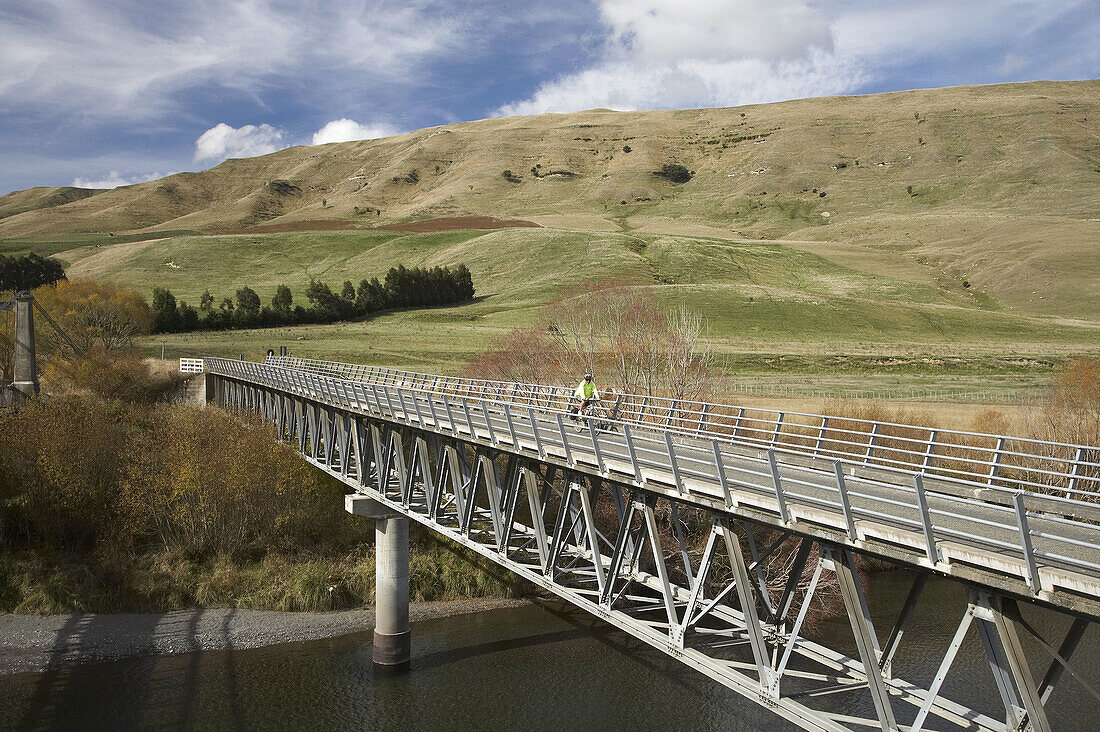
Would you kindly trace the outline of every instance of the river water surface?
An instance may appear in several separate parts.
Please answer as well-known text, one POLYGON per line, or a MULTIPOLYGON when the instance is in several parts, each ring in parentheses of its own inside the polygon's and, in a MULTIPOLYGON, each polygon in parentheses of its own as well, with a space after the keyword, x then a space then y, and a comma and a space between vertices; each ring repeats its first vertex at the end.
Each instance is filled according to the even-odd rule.
MULTIPOLYGON (((408 674, 393 677, 377 673, 371 665, 370 633, 248 650, 226 650, 131 659, 0 677, 0 727, 7 729, 149 730, 448 730, 452 729, 549 730, 786 730, 795 728, 768 711, 579 611, 555 602, 416 622, 414 626, 413 660, 408 674)), ((927 684, 966 606, 960 588, 950 583, 931 580, 895 663, 897 675, 927 684)), ((995 715, 1000 703, 976 632, 972 629, 945 686, 947 696, 995 715)), ((1100 730, 1100 704, 1067 674, 1049 704, 1054 730, 1100 730)), ((872 609, 904 596, 909 586, 904 572, 872 575, 869 592, 872 609)), ((1100 635, 1091 627, 1081 650, 1086 680, 1100 687, 1100 635)), ((842 618, 819 629, 817 636, 839 650, 851 651, 849 622, 842 618)), ((871 708, 866 689, 828 697, 837 711, 867 713, 871 708)), ((1064 620, 1026 613, 1048 637, 1067 627, 1064 620)), ((1034 644, 1028 644, 1037 677, 1047 666, 1034 644)), ((875 617, 881 633, 889 632, 890 618, 875 617)))

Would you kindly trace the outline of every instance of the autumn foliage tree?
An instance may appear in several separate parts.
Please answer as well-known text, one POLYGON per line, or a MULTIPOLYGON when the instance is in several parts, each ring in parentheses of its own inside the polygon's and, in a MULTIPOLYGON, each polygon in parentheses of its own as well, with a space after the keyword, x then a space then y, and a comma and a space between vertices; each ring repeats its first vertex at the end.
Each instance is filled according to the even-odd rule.
MULTIPOLYGON (((175 386, 175 378, 154 377, 149 366, 134 345, 135 338, 149 332, 152 319, 150 308, 142 294, 110 283, 87 279, 61 280, 54 286, 42 286, 33 291, 36 302, 66 334, 66 339, 41 316, 36 321, 36 344, 44 387, 49 393, 74 392, 92 393, 105 398, 129 401, 146 401, 158 398, 175 386)), ((11 333, 13 317, 0 320, 0 365, 6 374, 10 372, 11 333)))
POLYGON ((709 393, 711 383, 710 358, 704 341, 705 321, 685 308, 665 310, 655 305, 644 290, 615 284, 563 299, 547 307, 538 325, 514 330, 506 335, 490 350, 474 361, 469 370, 479 377, 542 383, 568 383, 587 372, 599 374, 598 381, 619 391, 652 396, 660 395, 682 400, 701 399, 709 393))

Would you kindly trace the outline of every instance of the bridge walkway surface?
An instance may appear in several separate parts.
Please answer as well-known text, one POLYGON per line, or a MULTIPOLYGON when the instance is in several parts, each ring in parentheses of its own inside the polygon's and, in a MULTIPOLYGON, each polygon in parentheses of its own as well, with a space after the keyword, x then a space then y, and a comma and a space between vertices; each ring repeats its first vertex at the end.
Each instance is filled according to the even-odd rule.
POLYGON ((216 404, 258 412, 313 463, 373 499, 473 549, 809 729, 909 728, 1048 729, 1043 705, 1069 663, 1086 627, 1100 616, 1100 523, 1094 498, 1096 447, 1070 445, 1024 453, 1001 436, 988 436, 999 451, 968 458, 959 444, 932 437, 908 452, 881 426, 860 427, 868 444, 854 446, 822 417, 818 433, 792 435, 781 414, 767 429, 751 423, 744 409, 717 405, 655 411, 664 419, 645 419, 637 397, 619 395, 608 418, 570 421, 567 392, 539 385, 505 385, 290 358, 271 358, 264 364, 210 358, 203 363, 216 404), (965 584, 970 602, 932 683, 923 688, 891 675, 894 658, 929 574, 937 574, 965 584), (964 707, 937 694, 970 625, 977 626, 1005 710, 1001 720, 964 707), (858 555, 916 570, 914 585, 885 641, 874 631, 858 579, 858 555), (1069 627, 1060 644, 1038 639, 1054 660, 1041 680, 1033 679, 1018 637, 1019 601, 1065 614, 1069 627), (825 592, 826 578, 851 619, 857 658, 800 637, 815 592, 825 592), (773 588, 762 571, 788 542, 796 543, 790 581, 773 588), (685 539, 690 512, 710 527, 702 550, 685 539), (829 703, 860 688, 872 701, 858 713, 829 703), (668 506, 672 533, 658 524, 657 509, 668 506), (897 453, 913 452, 921 463, 898 465, 897 453), (750 556, 745 557, 734 526, 743 530, 750 556), (888 451, 885 460, 871 460, 876 449, 888 451), (944 455, 937 470, 928 455, 944 455), (720 424, 720 410, 737 422, 720 424))

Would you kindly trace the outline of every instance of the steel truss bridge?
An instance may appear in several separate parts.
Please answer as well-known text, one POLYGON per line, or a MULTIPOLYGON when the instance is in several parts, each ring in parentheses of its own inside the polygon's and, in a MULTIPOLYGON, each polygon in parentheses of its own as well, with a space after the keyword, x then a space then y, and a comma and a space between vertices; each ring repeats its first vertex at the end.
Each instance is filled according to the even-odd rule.
POLYGON ((1074 657, 1084 633, 1100 616, 1100 452, 1096 447, 626 395, 609 398, 610 423, 570 422, 570 390, 538 385, 477 381, 285 357, 269 357, 265 363, 209 358, 190 365, 206 372, 208 402, 257 415, 308 461, 352 488, 348 503, 365 496, 428 527, 671 656, 807 730, 1048 730, 1047 702, 1059 683, 1079 683, 1089 703, 1100 710, 1100 694, 1075 667, 1074 657), (927 580, 933 574, 964 584, 968 603, 929 683, 918 685, 891 672, 900 657, 927 580), (960 647, 971 629, 979 635, 1001 703, 985 714, 939 694, 960 647), (859 578, 860 566, 870 560, 912 570, 915 578, 891 628, 875 628, 859 578), (826 647, 803 633, 815 602, 827 593, 846 614, 853 634, 847 652, 826 647), (1062 617, 1057 637, 1043 637, 1020 613, 1020 604, 1040 605, 1062 617))

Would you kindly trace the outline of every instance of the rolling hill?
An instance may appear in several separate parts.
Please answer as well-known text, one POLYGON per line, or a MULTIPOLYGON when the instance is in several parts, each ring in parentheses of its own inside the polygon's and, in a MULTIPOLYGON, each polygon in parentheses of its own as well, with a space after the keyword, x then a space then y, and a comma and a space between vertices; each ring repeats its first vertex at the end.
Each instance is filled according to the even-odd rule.
POLYGON ((39 210, 62 205, 87 198, 93 195, 104 192, 103 189, 91 189, 71 187, 37 187, 10 193, 0 197, 0 219, 29 211, 39 210))
MULTIPOLYGON (((330 221, 353 228, 448 216, 488 216, 529 220, 544 226, 583 232, 638 232, 778 241, 870 274, 913 279, 933 275, 986 293, 1011 310, 1100 321, 1100 81, 1042 82, 813 99, 727 109, 633 112, 603 110, 484 120, 431 128, 377 140, 292 148, 261 157, 232 160, 200 173, 186 173, 0 217, 0 239, 57 251, 94 240, 91 234, 176 231, 229 232, 270 224, 283 229, 315 229, 330 221), (654 174, 670 163, 695 173, 682 184, 654 174)), ((30 191, 0 198, 0 212, 14 211, 30 191)))

